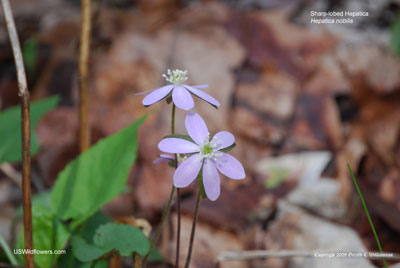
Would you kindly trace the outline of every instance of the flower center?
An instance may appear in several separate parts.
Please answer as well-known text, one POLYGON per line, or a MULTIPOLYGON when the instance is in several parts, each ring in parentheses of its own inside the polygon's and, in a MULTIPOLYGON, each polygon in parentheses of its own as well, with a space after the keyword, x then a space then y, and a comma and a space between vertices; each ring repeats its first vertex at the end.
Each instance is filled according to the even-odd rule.
POLYGON ((213 149, 213 147, 209 145, 205 145, 204 147, 203 145, 203 153, 204 155, 208 155, 208 154, 212 153, 213 149))
POLYGON ((188 72, 187 70, 183 71, 178 69, 172 70, 172 72, 169 68, 167 71, 167 74, 164 74, 162 75, 166 80, 167 81, 175 85, 180 85, 189 78, 186 77, 186 76, 188 72))
POLYGON ((209 133, 204 139, 203 143, 200 146, 200 154, 199 154, 201 158, 209 158, 213 160, 215 160, 222 156, 222 153, 218 151, 220 149, 217 145, 216 143, 212 143, 210 140, 210 138, 209 133))

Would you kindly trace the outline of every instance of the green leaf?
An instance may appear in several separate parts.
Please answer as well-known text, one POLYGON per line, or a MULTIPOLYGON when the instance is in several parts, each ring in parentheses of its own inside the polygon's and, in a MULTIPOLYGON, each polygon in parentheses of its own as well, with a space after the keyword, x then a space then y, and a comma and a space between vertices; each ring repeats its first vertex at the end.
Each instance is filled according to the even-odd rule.
POLYGON ((391 48, 395 54, 399 57, 400 57, 400 16, 399 14, 393 23, 391 29, 391 38, 390 42, 391 48))
MULTIPOLYGON (((0 113, 0 163, 7 162, 17 162, 21 160, 21 115, 19 106, 14 106, 16 107, 9 108, 1 112, 0 113)), ((35 155, 38 151, 39 147, 34 129, 37 123, 42 116, 57 105, 59 98, 56 96, 40 101, 32 102, 30 107, 31 119, 31 156, 35 155)))
MULTIPOLYGON (((32 211, 33 237, 33 242, 35 250, 42 251, 53 250, 51 251, 63 249, 66 243, 70 236, 68 231, 64 225, 57 219, 51 213, 48 209, 42 206, 36 205, 32 207, 32 211)), ((45 268, 51 268, 56 264, 57 260, 60 255, 56 254, 36 254, 34 257, 35 265, 36 267, 45 268)), ((21 232, 19 238, 19 243, 17 248, 24 249, 24 241, 23 232, 21 232)), ((16 255, 21 258, 23 263, 24 261, 23 255, 16 255)))
POLYGON ((60 173, 53 189, 51 200, 51 208, 54 213, 63 220, 70 219, 74 219, 76 225, 88 218, 101 208, 105 204, 110 201, 115 197, 124 189, 130 169, 136 159, 137 153, 137 130, 146 117, 144 117, 115 134, 101 140, 74 160, 69 163, 64 170, 60 173))
POLYGON ((57 268, 107 268, 109 263, 105 260, 100 260, 96 262, 94 266, 92 261, 86 262, 82 262, 75 258, 73 254, 73 250, 71 246, 67 248, 67 254, 61 256, 57 264, 57 268))
POLYGON ((158 251, 156 247, 154 247, 151 251, 151 252, 148 258, 149 261, 155 261, 153 262, 159 261, 163 261, 163 258, 159 251, 158 251))
POLYGON ((88 242, 91 243, 93 242, 93 238, 98 227, 107 223, 111 222, 111 219, 106 215, 100 211, 99 211, 95 214, 84 223, 82 227, 82 230, 79 231, 83 239, 88 242))
MULTIPOLYGON (((32 199, 32 206, 39 205, 46 208, 50 209, 50 205, 51 191, 46 191, 42 192, 33 196, 32 199)), ((14 218, 22 218, 23 216, 23 210, 22 205, 18 207, 18 208, 14 215, 14 218)))
POLYGON ((84 240, 83 239, 76 236, 74 236, 72 240, 72 248, 74 256, 80 261, 82 262, 86 262, 94 260, 100 257, 108 252, 109 250, 105 248, 100 248, 93 245, 89 244, 84 240))
POLYGON ((110 223, 100 226, 97 230, 94 239, 94 243, 97 247, 105 249, 108 251, 115 250, 119 251, 121 256, 130 256, 133 252, 137 253, 142 256, 146 255, 150 248, 150 241, 139 228, 132 226, 123 224, 115 223, 110 223))
POLYGON ((90 244, 81 238, 77 237, 73 237, 72 242, 73 253, 77 259, 83 262, 92 261, 114 250, 118 251, 121 256, 129 256, 134 252, 142 256, 144 256, 150 250, 150 241, 139 228, 133 226, 117 223, 108 223, 101 226, 97 229, 93 239, 93 244, 90 244))

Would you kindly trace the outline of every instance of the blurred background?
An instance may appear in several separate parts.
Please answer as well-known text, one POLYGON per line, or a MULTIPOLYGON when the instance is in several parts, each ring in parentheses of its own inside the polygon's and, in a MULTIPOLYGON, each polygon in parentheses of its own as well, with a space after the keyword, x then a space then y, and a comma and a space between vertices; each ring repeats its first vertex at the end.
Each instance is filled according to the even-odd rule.
MULTIPOLYGON (((93 0, 90 75, 90 115, 92 142, 113 133, 149 112, 148 118, 141 128, 139 138, 139 157, 131 173, 126 193, 119 196, 103 209, 111 217, 136 216, 157 224, 170 191, 173 170, 164 164, 152 165, 158 154, 157 144, 162 137, 169 134, 170 108, 164 101, 145 109, 136 93, 154 89, 167 83, 161 76, 170 67, 188 70, 189 84, 209 84, 207 91, 223 104, 218 110, 196 98, 196 111, 205 118, 211 133, 225 129, 235 134, 237 146, 232 152, 245 166, 247 178, 241 182, 222 178, 222 194, 216 202, 205 200, 201 203, 192 267, 214 267, 218 256, 225 251, 264 250, 276 252, 287 250, 306 252, 355 252, 378 251, 377 245, 346 165, 350 164, 357 178, 385 252, 400 252, 400 61, 396 55, 400 52, 400 22, 397 18, 400 0, 244 0, 240 1, 140 0, 93 0), (369 16, 355 17, 349 24, 311 24, 310 11, 366 11, 369 16)), ((41 150, 33 159, 32 169, 33 191, 39 193, 51 187, 62 168, 79 154, 77 95, 78 72, 77 67, 80 25, 80 0, 12 0, 12 6, 23 50, 32 100, 39 100, 56 93, 61 99, 59 105, 42 119, 36 127, 41 150)), ((243 261, 222 261, 219 267, 269 267, 274 268, 297 267, 383 267, 383 262, 362 258, 268 258, 243 261)), ((11 167, 2 165, 0 171, 0 231, 8 240, 12 239, 10 230, 12 218, 21 200, 20 188, 15 182, 22 166, 14 163, 11 167)), ((1 13, 0 42, 0 110, 5 109, 18 104, 16 73, 3 16, 1 13)), ((197 188, 192 186, 182 190, 182 264, 185 258, 197 188)), ((159 249, 166 261, 156 267, 166 267, 174 262, 176 216, 173 212, 163 234, 159 249)), ((185 113, 178 111, 177 133, 186 134, 183 122, 185 113)), ((394 261, 388 261, 392 268, 397 267, 394 261)))

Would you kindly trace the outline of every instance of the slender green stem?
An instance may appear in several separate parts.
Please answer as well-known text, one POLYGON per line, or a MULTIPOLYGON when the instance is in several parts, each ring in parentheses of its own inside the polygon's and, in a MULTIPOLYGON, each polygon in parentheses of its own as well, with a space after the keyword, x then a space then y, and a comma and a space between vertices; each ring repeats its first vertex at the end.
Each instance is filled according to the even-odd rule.
MULTIPOLYGON (((181 223, 180 199, 180 194, 179 187, 176 192, 177 208, 177 234, 176 249, 175 268, 179 268, 179 261, 180 243, 181 223)), ((175 117, 176 107, 174 103, 172 105, 171 124, 171 134, 174 135, 175 133, 175 117)), ((178 157, 176 153, 175 155, 175 167, 179 166, 178 165, 178 157)))
POLYGON ((149 256, 152 251, 152 250, 157 242, 165 222, 170 211, 171 206, 173 198, 175 191, 175 186, 172 186, 172 187, 169 199, 166 207, 163 213, 161 221, 159 225, 151 242, 150 249, 143 259, 143 264, 145 264, 146 263, 149 256))
POLYGON ((0 245, 3 249, 5 253, 11 264, 16 266, 18 263, 15 257, 9 247, 3 236, 0 233, 0 245))
POLYGON ((172 108, 171 121, 171 133, 172 135, 175 134, 175 116, 176 108, 175 104, 172 104, 172 108))
MULTIPOLYGON (((374 235, 375 239, 377 243, 378 248, 381 253, 383 253, 383 251, 377 234, 371 218, 369 212, 362 194, 360 190, 359 186, 351 168, 348 162, 347 165, 353 180, 359 196, 360 198, 366 214, 370 225, 374 235)), ((387 268, 387 264, 385 258, 382 258, 384 265, 385 268, 387 268)))
POLYGON ((201 191, 199 190, 198 192, 196 204, 193 221, 190 238, 188 253, 185 265, 185 268, 188 268, 190 263, 194 240, 195 232, 196 227, 197 219, 199 208, 201 197, 201 191))
POLYGON ((176 254, 175 267, 178 268, 179 268, 179 260, 180 246, 180 242, 181 224, 181 219, 180 200, 180 192, 178 187, 177 190, 176 196, 177 202, 177 233, 176 250, 176 254))

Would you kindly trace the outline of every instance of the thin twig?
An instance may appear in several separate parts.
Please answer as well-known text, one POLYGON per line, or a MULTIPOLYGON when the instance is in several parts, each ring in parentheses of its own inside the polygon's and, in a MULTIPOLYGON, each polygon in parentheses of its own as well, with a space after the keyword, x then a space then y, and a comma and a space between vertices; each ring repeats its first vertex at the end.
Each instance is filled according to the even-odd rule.
POLYGON ((190 238, 188 253, 185 265, 185 268, 188 268, 190 263, 192 251, 193 249, 194 239, 196 226, 199 208, 201 197, 201 193, 200 189, 199 189, 197 197, 196 206, 195 208, 193 221, 190 238))
POLYGON ((15 257, 11 251, 11 250, 8 245, 3 236, 0 233, 0 246, 3 250, 5 254, 9 260, 12 265, 18 265, 18 263, 15 257))
POLYGON ((0 165, 0 170, 15 184, 20 188, 22 187, 21 182, 22 178, 21 173, 20 173, 9 163, 3 163, 1 164, 0 165))
MULTIPOLYGON (((24 67, 23 58, 18 37, 10 5, 8 0, 1 0, 2 2, 8 32, 11 43, 13 53, 16 66, 17 75, 19 90, 19 95, 21 99, 21 114, 22 120, 21 124, 22 138, 22 180, 23 202, 24 234, 25 248, 28 250, 33 250, 32 227, 31 195, 30 168, 30 135, 31 137, 30 128, 30 115, 29 92, 27 88, 27 81, 24 67)), ((27 268, 34 268, 34 258, 33 254, 25 254, 27 268)))
POLYGON ((80 132, 80 151, 83 152, 90 147, 90 131, 88 111, 88 104, 89 76, 88 78, 89 70, 90 41, 91 21, 91 0, 82 0, 81 17, 81 28, 80 43, 79 66, 79 110, 80 132))

